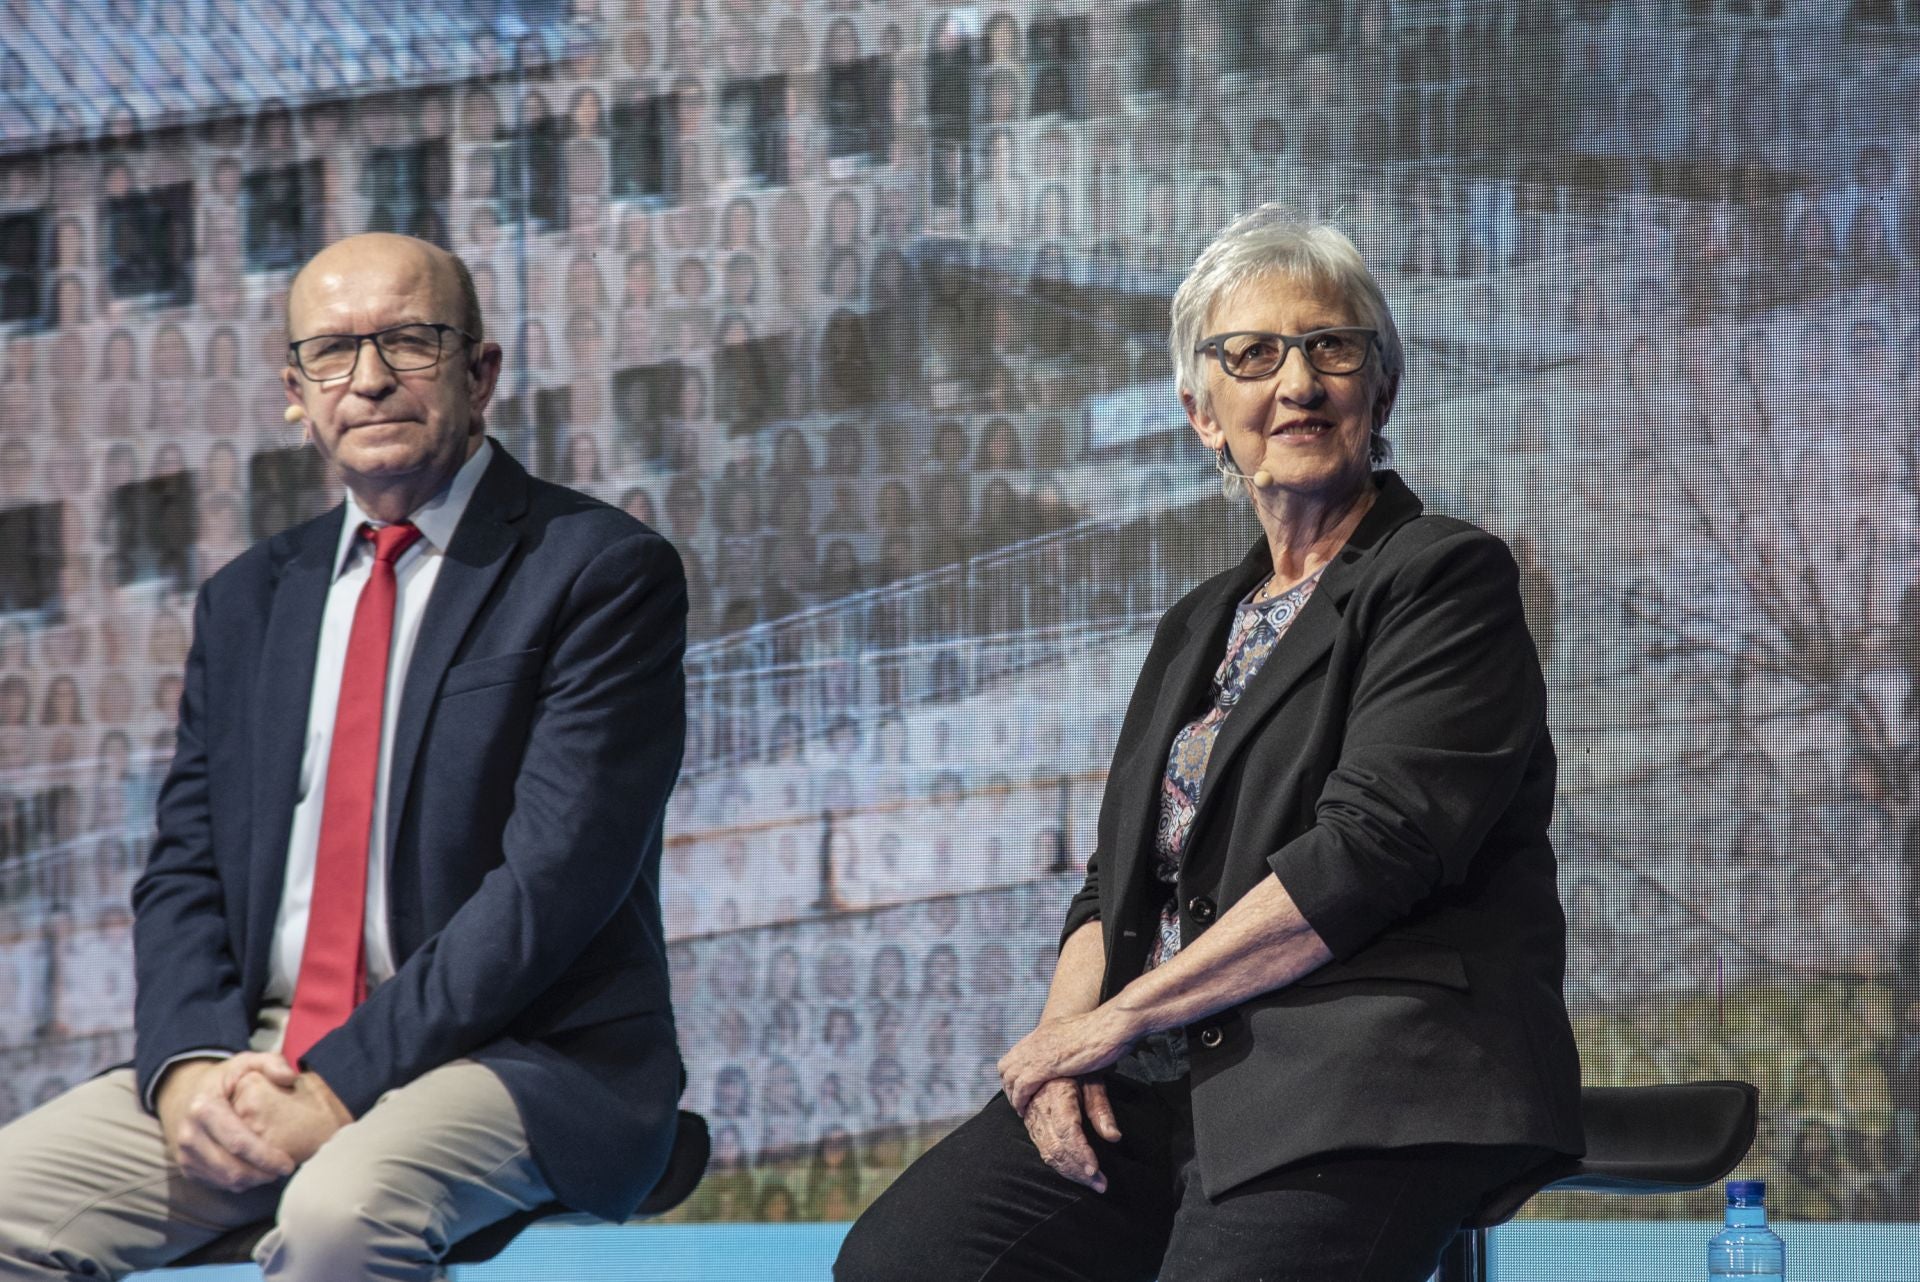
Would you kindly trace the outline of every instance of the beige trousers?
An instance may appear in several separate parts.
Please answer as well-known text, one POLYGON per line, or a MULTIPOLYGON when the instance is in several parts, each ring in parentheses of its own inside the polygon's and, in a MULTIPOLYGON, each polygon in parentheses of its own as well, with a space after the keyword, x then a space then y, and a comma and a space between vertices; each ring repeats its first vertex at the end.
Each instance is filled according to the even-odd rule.
POLYGON ((361 1117, 342 1129, 288 1180, 236 1195, 191 1181, 169 1160, 157 1120, 141 1107, 131 1069, 92 1079, 0 1129, 0 1278, 12 1282, 106 1279, 160 1266, 240 1225, 272 1217, 277 1223, 254 1251, 265 1278, 278 1282, 335 1282, 362 1278, 426 1280, 445 1276, 438 1261, 453 1242, 502 1217, 552 1198, 533 1161, 516 1108, 495 1073, 464 1059, 442 1066, 387 1094, 361 1117))

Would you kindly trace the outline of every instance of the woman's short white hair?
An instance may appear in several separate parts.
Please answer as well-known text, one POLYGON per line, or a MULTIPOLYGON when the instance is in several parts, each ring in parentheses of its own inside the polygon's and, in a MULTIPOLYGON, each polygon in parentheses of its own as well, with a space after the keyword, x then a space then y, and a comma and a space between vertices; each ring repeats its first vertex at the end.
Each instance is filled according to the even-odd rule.
MULTIPOLYGON (((1251 280, 1276 274, 1314 287, 1334 289, 1349 303, 1359 324, 1378 330, 1381 388, 1396 388, 1404 369, 1404 350, 1384 294, 1351 240, 1333 224, 1310 222, 1280 205, 1269 202, 1234 219, 1205 247, 1172 298, 1169 339, 1178 392, 1192 396, 1203 411, 1211 407, 1202 362, 1210 358, 1195 351, 1216 303, 1251 280)), ((1378 426, 1374 428, 1370 452, 1375 463, 1384 462, 1391 448, 1378 426)))

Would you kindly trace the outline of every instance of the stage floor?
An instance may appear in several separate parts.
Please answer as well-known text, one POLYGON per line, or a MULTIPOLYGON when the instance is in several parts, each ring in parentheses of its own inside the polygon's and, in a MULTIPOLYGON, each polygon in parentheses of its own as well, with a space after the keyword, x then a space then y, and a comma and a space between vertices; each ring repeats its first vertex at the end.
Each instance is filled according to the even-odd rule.
MULTIPOLYGON (((531 1229, 494 1262, 452 1271, 454 1282, 559 1282, 616 1277, 625 1282, 760 1282, 772 1276, 787 1282, 826 1282, 845 1224, 751 1225, 649 1225, 531 1229)), ((1493 1282, 1696 1282, 1705 1276, 1705 1248, 1716 1226, 1703 1222, 1636 1223, 1608 1222, 1522 1222, 1496 1233, 1493 1282)), ((1790 1277, 1814 1282, 1914 1282, 1920 1268, 1920 1225, 1789 1225, 1779 1226, 1788 1243, 1790 1277)), ((129 1282, 239 1282, 259 1275, 250 1267, 226 1267, 179 1273, 133 1275, 129 1282)))

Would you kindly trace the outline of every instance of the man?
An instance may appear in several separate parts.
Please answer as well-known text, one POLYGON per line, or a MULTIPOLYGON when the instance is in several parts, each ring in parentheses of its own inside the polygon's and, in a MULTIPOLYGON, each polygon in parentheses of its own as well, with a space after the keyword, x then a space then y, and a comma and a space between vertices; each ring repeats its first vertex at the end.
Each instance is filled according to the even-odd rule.
POLYGON ((683 1077, 672 1024, 657 884, 664 808, 682 753, 685 587, 677 554, 649 529, 607 505, 532 478, 484 434, 483 417, 501 368, 463 264, 425 241, 378 233, 326 248, 298 274, 289 294, 288 414, 346 482, 346 504, 248 550, 200 591, 173 764, 159 797, 157 842, 135 891, 136 1059, 0 1130, 0 1279, 107 1278, 170 1261, 235 1225, 277 1217, 255 1254, 271 1279, 434 1278, 446 1246, 487 1223, 552 1198, 612 1219, 629 1214, 665 1166, 683 1077))

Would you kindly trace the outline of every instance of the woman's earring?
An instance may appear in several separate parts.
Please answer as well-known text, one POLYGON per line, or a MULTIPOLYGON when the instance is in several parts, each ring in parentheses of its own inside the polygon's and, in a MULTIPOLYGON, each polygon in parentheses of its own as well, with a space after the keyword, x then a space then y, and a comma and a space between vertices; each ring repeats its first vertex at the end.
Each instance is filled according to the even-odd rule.
POLYGON ((1232 464, 1225 441, 1215 451, 1215 468, 1220 477, 1222 494, 1229 498, 1235 498, 1244 492, 1244 479, 1232 464))

